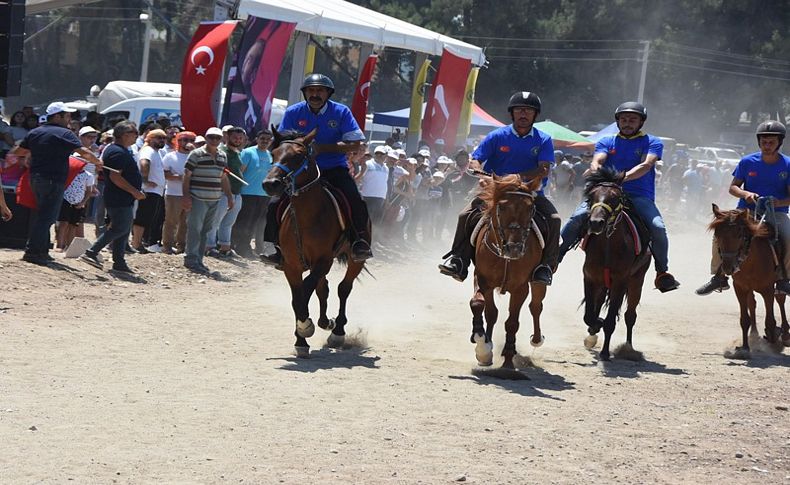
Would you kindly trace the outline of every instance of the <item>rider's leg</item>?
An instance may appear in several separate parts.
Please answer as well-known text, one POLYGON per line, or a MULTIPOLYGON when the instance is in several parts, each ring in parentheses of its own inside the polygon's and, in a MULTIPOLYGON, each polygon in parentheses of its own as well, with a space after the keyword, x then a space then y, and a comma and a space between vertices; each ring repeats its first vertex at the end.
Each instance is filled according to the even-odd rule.
POLYGON ((728 277, 722 272, 721 267, 722 262, 717 241, 715 236, 712 241, 711 272, 712 276, 711 280, 694 291, 699 295, 707 295, 715 291, 720 292, 729 288, 728 277))
POLYGON ((640 217, 648 227, 651 237, 651 246, 653 253, 656 271, 657 275, 655 284, 658 289, 663 292, 674 290, 680 285, 668 271, 668 254, 669 244, 663 219, 653 200, 647 197, 633 196, 631 198, 632 205, 640 217))
POLYGON ((565 255, 581 236, 585 221, 587 217, 589 208, 586 201, 582 201, 567 221, 560 232, 562 240, 559 249, 558 261, 561 262, 565 255))
POLYGON ((369 216, 367 207, 359 192, 358 187, 346 168, 342 167, 338 167, 323 172, 321 176, 323 180, 342 191, 349 203, 351 208, 352 223, 355 239, 352 243, 352 258, 357 261, 363 261, 373 256, 370 246, 371 235, 368 230, 369 224, 369 216))
POLYGON ((447 260, 439 266, 440 272, 450 276, 460 281, 464 280, 467 274, 469 265, 474 256, 474 248, 470 241, 471 233, 474 229, 481 215, 481 202, 479 198, 475 198, 460 212, 454 237, 451 251, 443 256, 447 260))
POLYGON ((552 274, 557 268, 558 263, 560 228, 561 224, 559 215, 556 209, 550 200, 544 196, 538 196, 535 200, 535 204, 536 210, 546 218, 548 225, 548 230, 545 236, 545 246, 543 250, 541 262, 533 273, 532 280, 538 282, 550 285, 552 281, 552 274))
POLYGON ((260 258, 262 262, 272 264, 279 267, 282 263, 282 255, 279 246, 279 234, 280 222, 277 216, 278 207, 281 199, 278 197, 273 197, 267 207, 266 218, 266 224, 264 230, 263 241, 272 243, 275 247, 275 253, 268 255, 261 253, 260 258))
POLYGON ((776 290, 782 293, 790 294, 790 281, 788 281, 788 275, 790 275, 790 251, 787 250, 790 248, 790 218, 787 213, 775 212, 776 218, 776 228, 778 232, 778 236, 782 243, 782 265, 783 273, 776 283, 776 290))

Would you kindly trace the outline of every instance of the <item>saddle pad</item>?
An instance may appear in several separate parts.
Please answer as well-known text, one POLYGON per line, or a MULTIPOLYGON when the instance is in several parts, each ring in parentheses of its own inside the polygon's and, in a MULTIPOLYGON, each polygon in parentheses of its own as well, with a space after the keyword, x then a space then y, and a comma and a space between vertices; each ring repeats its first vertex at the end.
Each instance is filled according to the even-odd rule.
MULTIPOLYGON (((350 205, 344 195, 338 190, 334 190, 327 186, 323 185, 322 188, 330 199, 335 210, 335 213, 342 230, 345 231, 347 227, 346 221, 351 221, 350 205)), ((290 197, 284 197, 280 201, 277 209, 278 219, 282 223, 285 218, 291 203, 290 197)))

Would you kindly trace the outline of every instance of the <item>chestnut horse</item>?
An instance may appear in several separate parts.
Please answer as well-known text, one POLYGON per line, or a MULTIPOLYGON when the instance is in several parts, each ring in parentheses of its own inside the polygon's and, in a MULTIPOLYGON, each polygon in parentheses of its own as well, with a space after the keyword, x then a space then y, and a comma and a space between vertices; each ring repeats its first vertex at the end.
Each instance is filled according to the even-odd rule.
POLYGON ((742 346, 737 348, 734 357, 749 358, 750 352, 748 337, 749 329, 757 333, 755 292, 762 296, 765 307, 765 329, 766 339, 773 344, 780 337, 774 314, 774 299, 779 305, 782 321, 782 339, 785 345, 790 346, 790 329, 785 310, 785 295, 781 294, 775 295, 774 286, 776 279, 777 261, 782 261, 780 256, 774 257, 770 239, 773 235, 773 228, 765 224, 761 224, 751 219, 748 211, 741 209, 722 211, 716 204, 712 204, 714 219, 709 226, 718 244, 724 275, 732 275, 735 291, 740 307, 740 323, 742 331, 742 346))
POLYGON ((350 247, 346 233, 340 224, 337 208, 320 181, 320 172, 315 160, 312 144, 317 131, 313 131, 306 135, 293 132, 279 133, 273 126, 272 158, 273 166, 263 183, 265 190, 271 195, 287 194, 290 199, 279 230, 279 243, 283 258, 283 269, 292 293, 292 305, 296 320, 295 339, 295 350, 298 357, 309 356, 309 346, 306 339, 314 335, 315 327, 309 315, 309 301, 314 291, 318 294, 320 309, 318 327, 331 331, 327 341, 329 347, 340 347, 345 341, 346 303, 354 282, 364 267, 364 263, 354 262, 350 256, 350 247), (326 314, 329 289, 326 277, 336 257, 347 264, 345 276, 338 286, 339 311, 336 319, 328 319, 326 314), (304 271, 310 272, 303 280, 304 271))
POLYGON ((529 307, 533 320, 533 333, 530 343, 537 348, 544 342, 540 327, 540 316, 546 291, 545 284, 530 282, 532 273, 541 260, 542 250, 538 236, 532 228, 535 207, 534 200, 541 183, 540 178, 525 184, 517 174, 500 178, 495 176, 488 180, 479 196, 484 204, 483 225, 475 239, 474 295, 469 303, 473 314, 471 342, 476 345, 476 358, 481 367, 493 364, 493 351, 492 336, 498 313, 494 298, 495 289, 510 293, 509 314, 505 322, 506 340, 502 353, 504 360, 502 367, 506 369, 514 369, 513 359, 516 353, 516 334, 519 328, 519 313, 531 289, 532 297, 529 307), (487 326, 483 328, 483 312, 487 326))
POLYGON ((589 334, 583 342, 588 349, 595 347, 598 333, 603 326, 605 338, 600 355, 601 360, 610 360, 610 343, 623 300, 627 297, 625 320, 627 329, 626 348, 633 349, 632 335, 637 316, 636 308, 640 302, 645 274, 649 267, 651 254, 647 248, 637 250, 635 239, 625 219, 625 209, 627 205, 627 197, 622 188, 624 173, 607 168, 601 168, 588 176, 584 193, 589 209, 589 228, 585 248, 585 262, 583 267, 584 283, 584 302, 585 306, 584 321, 587 325, 589 334), (601 310, 608 305, 606 317, 600 319, 601 310))

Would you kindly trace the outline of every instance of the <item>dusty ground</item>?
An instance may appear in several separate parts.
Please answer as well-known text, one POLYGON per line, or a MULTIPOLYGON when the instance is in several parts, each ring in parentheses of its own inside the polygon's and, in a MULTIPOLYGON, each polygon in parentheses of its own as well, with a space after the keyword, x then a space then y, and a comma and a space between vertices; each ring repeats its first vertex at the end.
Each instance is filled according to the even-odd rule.
MULTIPOLYGON (((725 359, 722 354, 739 335, 734 292, 700 298, 692 290, 706 279, 710 240, 700 226, 674 227, 672 233, 672 267, 684 287, 666 295, 646 290, 635 333, 635 347, 645 352, 646 362, 615 361, 604 364, 581 346, 585 332, 577 306, 581 298, 581 253, 569 255, 548 294, 544 315, 545 346, 534 351, 527 343, 530 323, 525 309, 519 348, 539 366, 523 370, 532 380, 510 381, 475 376, 473 346, 468 342, 470 281, 462 285, 436 273, 438 246, 397 265, 381 256, 369 266, 376 279, 365 276, 352 293, 349 330, 367 347, 338 351, 321 348, 327 333, 317 330, 310 360, 294 359, 290 297, 282 275, 255 263, 246 268, 209 260, 227 282, 187 275, 179 257, 160 255, 131 256, 128 263, 140 271, 142 280, 125 280, 70 259, 50 269, 19 262, 19 251, 0 250, 0 437, 0 483, 426 483, 684 483, 790 483, 790 356, 758 353, 748 362, 725 359)), ((616 335, 618 344, 625 336, 622 322, 616 335)), ((495 338, 503 340, 501 324, 495 338)))

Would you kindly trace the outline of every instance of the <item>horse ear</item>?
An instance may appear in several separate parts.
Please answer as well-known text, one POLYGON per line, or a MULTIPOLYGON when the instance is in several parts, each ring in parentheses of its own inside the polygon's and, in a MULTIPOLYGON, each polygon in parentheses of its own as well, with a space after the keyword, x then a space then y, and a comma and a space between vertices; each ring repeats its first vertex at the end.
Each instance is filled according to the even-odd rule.
POLYGON ((316 127, 304 137, 303 142, 306 145, 310 145, 313 141, 318 132, 318 128, 316 127))
POLYGON ((716 203, 712 203, 712 211, 715 217, 721 217, 721 212, 717 204, 716 203))
POLYGON ((271 125, 271 129, 273 136, 274 144, 277 145, 282 141, 282 136, 276 128, 274 124, 271 125))

